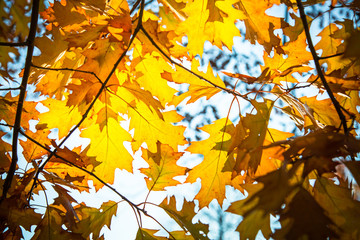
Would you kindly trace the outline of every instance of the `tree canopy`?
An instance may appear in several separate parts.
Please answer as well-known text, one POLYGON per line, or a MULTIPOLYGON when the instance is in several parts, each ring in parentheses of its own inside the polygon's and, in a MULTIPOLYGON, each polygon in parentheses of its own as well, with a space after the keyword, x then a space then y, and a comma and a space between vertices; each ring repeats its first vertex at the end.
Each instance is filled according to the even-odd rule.
POLYGON ((226 211, 241 216, 242 220, 237 227, 241 239, 255 239, 259 230, 266 239, 360 239, 360 205, 359 200, 360 166, 357 155, 360 150, 359 132, 360 82, 360 6, 359 1, 283 0, 157 0, 152 1, 88 0, 5 0, 0 2, 0 116, 0 195, 1 239, 23 239, 26 231, 32 232, 32 239, 103 239, 103 226, 109 226, 120 204, 128 204, 139 226, 135 239, 209 239, 209 225, 193 221, 198 208, 202 209, 215 200, 221 205, 226 198, 226 187, 230 186, 244 194, 246 198, 233 202, 226 211), (141 172, 149 191, 166 191, 169 187, 200 181, 202 186, 193 200, 185 200, 180 211, 176 206, 176 198, 170 195, 159 204, 150 203, 146 197, 142 202, 135 202, 113 187, 116 169, 141 172), (187 135, 195 116, 181 110, 200 101, 207 103, 220 94, 233 100, 229 106, 222 105, 228 114, 220 115, 212 108, 215 118, 198 123, 196 139, 187 135), (73 191, 90 192, 90 181, 96 191, 106 187, 119 196, 95 209, 72 196, 73 191), (246 48, 250 43, 262 51, 256 64, 247 63, 235 50, 246 48), (156 212, 146 210, 149 205, 155 205, 176 222, 181 230, 170 230, 158 217, 156 212), (137 151, 148 166, 135 170, 133 160, 137 151), (141 224, 144 218, 152 219, 160 227, 148 230, 141 224), (203 64, 209 48, 217 51, 208 64, 203 64), (201 159, 187 165, 181 160, 190 155, 201 159), (44 198, 47 206, 40 206, 35 202, 38 197, 44 198), (292 125, 283 129, 273 121, 292 125), (276 229, 270 227, 277 220, 281 227, 276 229), (158 236, 161 227, 168 235, 158 236), (236 112, 236 118, 230 117, 230 111, 236 112), (276 9, 282 9, 280 16, 276 9))

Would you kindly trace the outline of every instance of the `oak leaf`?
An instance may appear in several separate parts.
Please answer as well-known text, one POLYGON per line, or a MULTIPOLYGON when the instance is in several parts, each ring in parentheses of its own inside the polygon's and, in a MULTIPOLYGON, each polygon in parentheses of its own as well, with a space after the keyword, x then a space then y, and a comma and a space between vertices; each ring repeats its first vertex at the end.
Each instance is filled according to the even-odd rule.
MULTIPOLYGON (((118 122, 110 118, 107 122, 106 126, 101 131, 99 125, 92 125, 82 131, 80 135, 82 137, 91 139, 91 143, 89 149, 87 153, 90 156, 96 156, 96 161, 101 163, 95 168, 94 173, 100 178, 106 182, 112 184, 114 180, 115 169, 117 168, 127 170, 128 172, 132 172, 132 162, 133 158, 125 147, 123 143, 126 141, 131 142, 132 139, 129 133, 122 128, 118 122)), ((100 183, 95 181, 94 185, 97 190, 104 185, 100 183)))
POLYGON ((107 202, 103 203, 99 209, 90 207, 88 207, 81 205, 75 209, 78 214, 80 221, 76 225, 73 232, 81 234, 83 238, 88 238, 92 232, 94 240, 100 238, 100 232, 103 227, 106 226, 110 228, 111 219, 116 216, 117 210, 117 203, 112 201, 107 202))
POLYGON ((359 216, 360 203, 352 198, 351 192, 344 183, 337 185, 333 182, 333 180, 322 177, 317 179, 315 183, 314 190, 314 198, 325 211, 330 219, 343 231, 336 233, 342 238, 359 238, 360 234, 358 230, 360 226, 359 216))
POLYGON ((233 124, 227 119, 219 119, 210 125, 206 125, 199 129, 211 135, 208 139, 197 142, 193 142, 186 150, 194 154, 201 154, 205 157, 202 162, 189 171, 189 175, 186 181, 191 183, 196 181, 200 177, 202 186, 200 191, 195 198, 199 200, 200 207, 203 207, 209 204, 213 199, 217 199, 220 205, 221 205, 225 197, 225 186, 236 183, 243 180, 240 175, 237 178, 233 179, 230 172, 224 172, 223 169, 228 156, 227 155, 230 145, 230 139, 235 130, 233 124))
POLYGON ((184 175, 186 168, 177 165, 176 162, 184 153, 176 152, 168 145, 162 144, 159 141, 157 144, 157 151, 154 153, 146 149, 142 148, 142 158, 149 164, 149 168, 141 168, 140 171, 147 176, 145 179, 149 190, 159 191, 164 190, 165 187, 170 186, 176 186, 179 182, 173 179, 174 177, 184 175))
POLYGON ((321 207, 315 200, 311 194, 303 188, 300 188, 291 201, 280 215, 280 221, 282 225, 281 229, 276 231, 274 235, 275 238, 294 239, 299 239, 305 236, 310 239, 323 239, 334 238, 338 237, 334 229, 335 227, 332 221, 325 215, 325 211, 321 207))
POLYGON ((208 231, 208 226, 202 223, 197 222, 193 224, 193 219, 196 214, 195 209, 195 203, 191 202, 184 201, 182 208, 182 210, 178 211, 176 207, 176 201, 174 196, 172 196, 169 201, 166 198, 160 205, 160 207, 164 209, 168 214, 171 218, 172 218, 182 227, 184 231, 189 232, 194 239, 209 239, 205 236, 208 234, 209 230, 208 231))

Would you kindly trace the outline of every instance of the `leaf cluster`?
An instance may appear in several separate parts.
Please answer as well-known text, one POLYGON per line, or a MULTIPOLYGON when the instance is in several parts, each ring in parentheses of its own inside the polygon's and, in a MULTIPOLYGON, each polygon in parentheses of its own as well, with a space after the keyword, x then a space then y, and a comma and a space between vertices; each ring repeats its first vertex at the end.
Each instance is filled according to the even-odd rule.
POLYGON ((209 239, 208 225, 193 221, 198 208, 205 208, 215 199, 221 206, 226 198, 226 187, 230 186, 248 196, 231 204, 226 211, 244 218, 236 228, 242 239, 255 239, 259 231, 268 239, 360 239, 360 210, 359 199, 360 167, 357 155, 360 150, 357 128, 360 118, 358 108, 360 104, 359 92, 360 63, 359 5, 357 1, 233 0, 194 0, 188 1, 160 0, 147 3, 143 0, 133 1, 102 0, 20 1, 5 0, 0 3, 0 94, 0 175, 0 205, 1 239, 23 239, 25 231, 33 231, 32 239, 103 239, 103 226, 110 227, 119 205, 126 203, 133 211, 139 226, 136 239, 209 239), (223 68, 230 62, 200 66, 207 51, 203 44, 209 43, 220 51, 233 51, 239 37, 248 43, 262 47, 262 63, 259 74, 229 71, 223 68), (193 142, 185 136, 193 118, 189 115, 184 119, 179 109, 189 107, 201 101, 210 102, 220 96, 229 99, 225 116, 215 113, 217 119, 197 129, 208 136, 193 142), (113 187, 116 169, 142 173, 149 192, 143 202, 134 202, 113 187), (201 181, 201 187, 194 199, 184 202, 181 211, 176 208, 176 198, 172 196, 158 204, 148 201, 151 191, 166 191, 171 187, 201 181), (91 184, 98 190, 105 187, 116 193, 116 199, 103 203, 100 208, 90 207, 73 197, 73 191, 90 192, 91 184), (151 204, 162 210, 180 226, 178 230, 169 229, 158 217, 156 211, 147 210, 151 204), (150 218, 168 233, 166 237, 159 236, 158 232, 143 225, 143 218, 150 218), (273 126, 274 121, 281 121, 286 117, 296 129, 295 134, 273 126), (133 165, 136 151, 148 165, 138 169, 133 165), (271 15, 272 8, 280 6, 286 10, 286 18, 271 15), (193 156, 203 155, 202 162, 182 164, 188 155, 193 156), (277 216, 282 228, 272 230, 270 216, 277 216), (320 40, 314 45, 310 27, 318 28, 320 40), (22 72, 14 72, 14 64, 24 64, 22 72), (347 14, 343 20, 337 16, 339 9, 347 14), (46 206, 39 206, 36 200, 41 196, 46 206), (230 111, 236 111, 237 118, 230 118, 230 111), (320 28, 312 24, 319 19, 321 23, 320 28), (186 180, 180 183, 179 176, 186 180), (36 99, 30 97, 34 91, 36 99))

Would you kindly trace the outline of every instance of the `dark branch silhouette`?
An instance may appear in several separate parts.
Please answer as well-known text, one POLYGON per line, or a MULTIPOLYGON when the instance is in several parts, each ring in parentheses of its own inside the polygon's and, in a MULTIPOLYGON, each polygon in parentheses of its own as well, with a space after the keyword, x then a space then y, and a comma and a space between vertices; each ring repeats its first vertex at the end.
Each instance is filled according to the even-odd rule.
MULTIPOLYGON (((2 196, 0 202, 6 198, 7 193, 10 188, 14 174, 15 174, 16 167, 18 160, 18 137, 21 126, 21 117, 23 109, 23 106, 26 94, 26 90, 29 76, 34 48, 34 44, 37 27, 38 18, 39 10, 40 0, 34 0, 32 6, 31 20, 30 25, 30 29, 28 38, 27 43, 28 43, 27 54, 25 62, 25 66, 22 81, 20 87, 20 91, 18 103, 16 113, 14 126, 13 130, 12 149, 12 159, 10 167, 3 185, 3 189, 2 196)), ((36 178, 34 182, 36 182, 36 178)))

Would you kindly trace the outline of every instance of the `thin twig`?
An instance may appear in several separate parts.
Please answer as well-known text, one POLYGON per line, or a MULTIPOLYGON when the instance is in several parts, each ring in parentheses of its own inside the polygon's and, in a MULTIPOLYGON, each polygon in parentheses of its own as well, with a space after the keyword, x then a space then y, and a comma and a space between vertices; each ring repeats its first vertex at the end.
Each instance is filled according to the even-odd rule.
POLYGON ((335 57, 340 56, 344 54, 344 52, 340 52, 342 53, 339 53, 327 56, 318 57, 319 60, 321 60, 335 57))
POLYGON ((16 43, 4 42, 0 42, 0 46, 16 47, 27 46, 29 46, 29 42, 27 40, 26 42, 16 43))
POLYGON ((0 91, 8 91, 14 90, 18 90, 22 89, 19 87, 15 87, 17 88, 6 88, 0 89, 0 91))
POLYGON ((15 117, 15 121, 13 130, 12 149, 12 159, 3 187, 2 198, 1 196, 0 202, 6 198, 7 193, 10 188, 15 171, 18 160, 18 138, 19 132, 21 128, 21 117, 23 109, 23 106, 26 94, 26 90, 29 76, 34 48, 34 44, 37 27, 40 0, 33 0, 30 26, 29 35, 27 41, 28 46, 27 50, 27 54, 25 62, 24 72, 20 88, 20 93, 15 117))
POLYGON ((141 1, 142 0, 137 0, 134 5, 133 5, 131 10, 130 11, 130 16, 138 6, 141 1))
POLYGON ((32 64, 32 67, 44 70, 55 71, 70 71, 84 73, 92 75, 102 84, 104 83, 102 81, 94 72, 82 70, 69 68, 48 68, 39 66, 32 64))
POLYGON ((1 126, 12 127, 13 127, 15 126, 3 123, 0 123, 1 126))
POLYGON ((341 121, 341 125, 343 126, 344 132, 347 136, 349 131, 348 129, 345 116, 341 110, 341 107, 334 95, 326 80, 321 68, 319 61, 319 57, 318 57, 312 41, 310 33, 309 28, 303 6, 301 0, 297 0, 297 3, 304 28, 308 44, 314 60, 316 68, 316 70, 321 80, 323 85, 333 104, 341 121))
MULTIPOLYGON (((141 6, 139 16, 140 21, 139 21, 134 33, 131 38, 128 46, 123 52, 116 62, 115 62, 113 67, 112 69, 98 91, 95 97, 83 115, 80 121, 72 128, 64 139, 59 143, 58 147, 61 147, 80 126, 85 120, 87 116, 105 88, 106 88, 106 85, 115 71, 117 67, 126 55, 129 49, 135 38, 141 27, 142 23, 142 19, 145 1, 141 0, 141 6)), ((40 173, 44 168, 49 161, 54 155, 56 151, 56 148, 53 153, 52 151, 49 156, 37 170, 34 177, 34 181, 28 194, 28 199, 32 198, 31 197, 32 192, 35 186, 35 183, 38 178, 40 173)))

